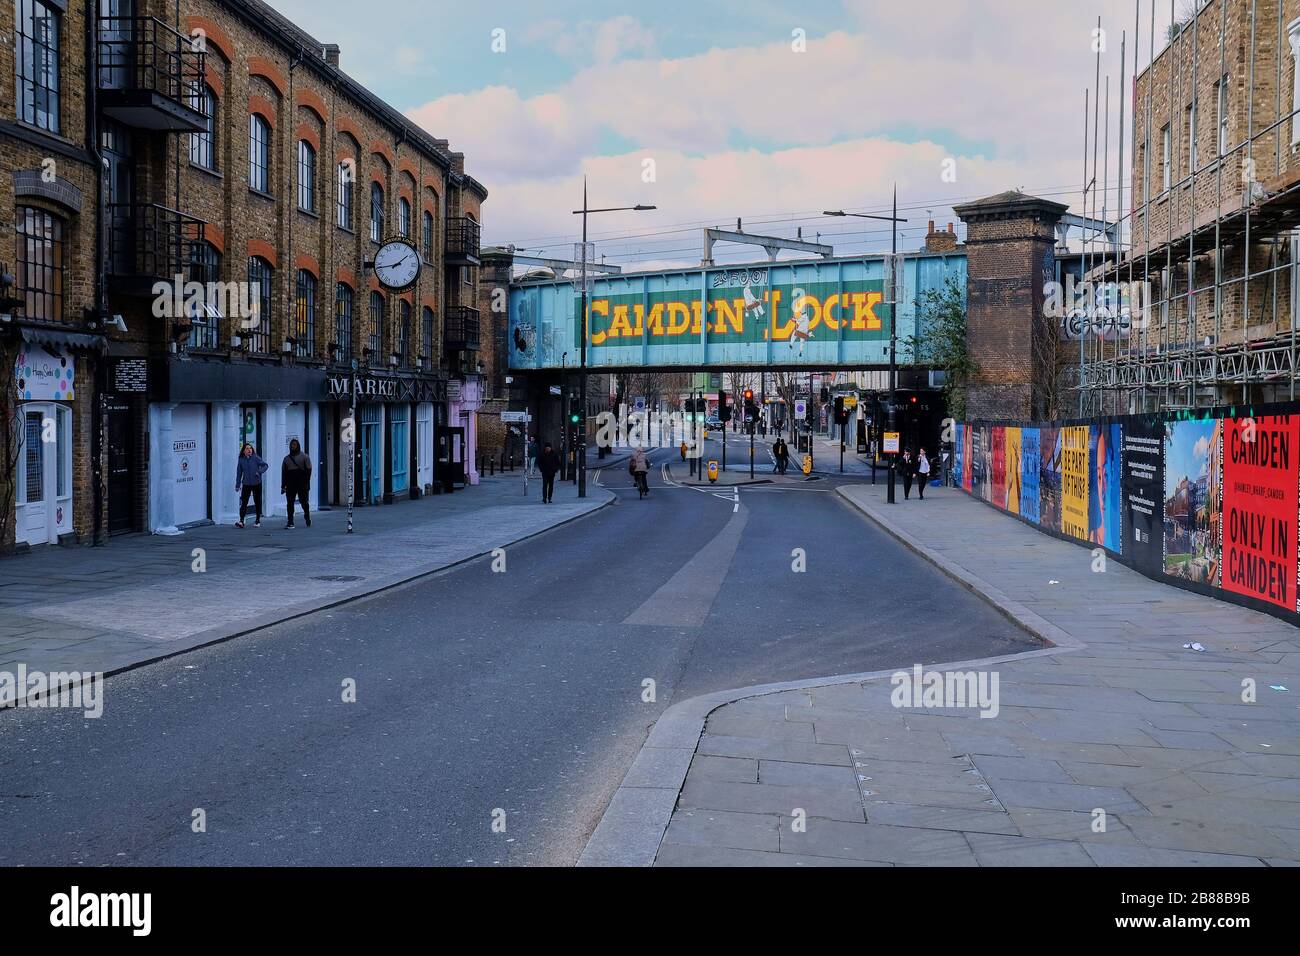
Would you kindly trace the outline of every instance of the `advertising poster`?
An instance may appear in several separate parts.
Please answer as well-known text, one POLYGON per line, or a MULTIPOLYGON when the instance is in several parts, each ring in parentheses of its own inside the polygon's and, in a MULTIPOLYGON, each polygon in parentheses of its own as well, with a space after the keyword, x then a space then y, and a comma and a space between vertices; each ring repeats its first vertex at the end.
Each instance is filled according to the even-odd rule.
POLYGON ((961 487, 968 492, 972 491, 973 477, 973 436, 976 429, 969 424, 963 427, 963 445, 961 479, 961 487))
POLYGON ((1061 483, 1062 429, 1053 426, 1039 428, 1040 461, 1039 476, 1039 526, 1055 532, 1061 530, 1061 483))
POLYGON ((1000 509, 1006 509, 1006 472, 1005 449, 1005 428, 1001 426, 993 426, 990 435, 990 502, 1000 509))
POLYGON ((955 427, 955 439, 953 445, 953 475, 955 475, 957 487, 964 487, 964 474, 963 465, 965 460, 964 437, 966 428, 964 424, 958 422, 955 427))
POLYGON ((980 480, 979 495, 986 503, 992 500, 993 471, 992 466, 992 426, 981 426, 979 434, 980 450, 978 457, 980 468, 980 480))
POLYGON ((1005 493, 1005 509, 1014 514, 1019 514, 1022 482, 1021 440, 1021 429, 1017 427, 1007 427, 1004 431, 1006 495, 1005 493))
POLYGON ((1122 488, 1125 536, 1122 551, 1137 570, 1154 576, 1162 571, 1162 527, 1163 479, 1162 454, 1164 424, 1155 417, 1127 418, 1122 431, 1122 488))
POLYGON ((1120 454, 1123 427, 1117 422, 1095 424, 1091 426, 1089 439, 1088 540, 1117 553, 1122 551, 1121 483, 1120 454))
POLYGON ((1089 425, 1077 426, 1066 426, 1061 429, 1061 532, 1067 536, 1082 540, 1088 540, 1089 493, 1089 477, 1088 473, 1090 432, 1089 425))
POLYGON ((1183 420, 1166 422, 1164 439, 1163 552, 1164 574, 1210 586, 1217 585, 1218 563, 1220 421, 1216 420, 1183 420))
POLYGON ((1296 611, 1297 473, 1296 453, 1300 436, 1300 416, 1287 415, 1223 420, 1222 546, 1222 588, 1296 611))
POLYGON ((971 471, 969 492, 976 498, 986 498, 985 483, 986 466, 985 457, 985 452, 987 444, 987 426, 975 426, 970 429, 971 433, 971 471))
POLYGON ((1021 482, 1019 512, 1026 520, 1038 524, 1040 519, 1039 483, 1040 477, 1040 428, 1020 427, 1019 431, 1021 463, 1021 482))

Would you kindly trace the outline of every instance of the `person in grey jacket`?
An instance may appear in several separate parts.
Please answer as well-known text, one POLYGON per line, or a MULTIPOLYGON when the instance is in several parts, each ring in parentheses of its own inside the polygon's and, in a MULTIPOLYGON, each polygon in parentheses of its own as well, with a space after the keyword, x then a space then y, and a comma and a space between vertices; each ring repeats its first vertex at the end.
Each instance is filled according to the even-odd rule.
POLYGON ((291 439, 288 453, 282 463, 282 487, 286 497, 288 518, 286 529, 294 529, 294 505, 295 497, 300 501, 306 526, 311 527, 311 519, 308 501, 308 495, 312 467, 310 458, 302 452, 298 439, 291 439))
POLYGON ((250 495, 253 499, 255 511, 255 527, 259 527, 263 511, 262 498, 262 477, 270 466, 256 454, 251 444, 245 443, 237 460, 236 479, 236 490, 240 497, 240 510, 239 519, 234 526, 243 529, 250 495))

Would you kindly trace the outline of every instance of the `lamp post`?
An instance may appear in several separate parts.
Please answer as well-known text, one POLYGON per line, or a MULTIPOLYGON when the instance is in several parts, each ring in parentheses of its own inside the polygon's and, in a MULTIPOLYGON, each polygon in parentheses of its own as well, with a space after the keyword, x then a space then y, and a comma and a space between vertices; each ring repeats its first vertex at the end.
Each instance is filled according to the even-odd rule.
POLYGON ((580 360, 580 395, 579 399, 580 435, 577 451, 578 461, 578 498, 586 498, 586 464, 587 388, 586 362, 588 333, 587 306, 587 219, 589 214, 622 211, 647 211, 657 209, 655 205, 638 205, 626 207, 609 207, 592 209, 588 207, 586 176, 584 175, 583 208, 572 213, 582 216, 580 333, 581 337, 580 360))
MULTIPOLYGON (((893 291, 890 322, 890 344, 888 428, 891 433, 896 430, 896 385, 897 375, 896 356, 897 334, 897 282, 898 276, 894 274, 891 278, 890 286, 893 291)), ((893 191, 893 202, 892 215, 888 217, 839 211, 824 211, 823 215, 840 217, 849 216, 887 221, 891 221, 891 256, 889 266, 891 270, 895 269, 897 252, 897 224, 908 220, 897 218, 897 188, 895 183, 893 191)), ((896 452, 889 460, 889 472, 887 490, 887 503, 895 503, 895 488, 896 452)), ((875 469, 873 460, 873 479, 875 469)))

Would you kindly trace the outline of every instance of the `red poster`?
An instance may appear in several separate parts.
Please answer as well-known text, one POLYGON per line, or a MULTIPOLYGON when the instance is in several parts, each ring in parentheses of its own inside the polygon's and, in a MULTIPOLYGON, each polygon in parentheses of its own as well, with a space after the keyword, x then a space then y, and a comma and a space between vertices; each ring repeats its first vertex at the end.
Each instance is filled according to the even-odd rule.
POLYGON ((991 501, 996 507, 1006 509, 1005 431, 1005 427, 996 425, 992 430, 992 452, 991 456, 992 474, 989 479, 991 484, 991 501))
POLYGON ((1297 609, 1295 590, 1297 578, 1297 455, 1300 451, 1300 416, 1269 416, 1225 420, 1223 460, 1222 549, 1222 588, 1291 609, 1297 609))
POLYGON ((973 447, 973 427, 968 424, 962 428, 963 437, 962 472, 961 480, 963 491, 972 491, 973 447))

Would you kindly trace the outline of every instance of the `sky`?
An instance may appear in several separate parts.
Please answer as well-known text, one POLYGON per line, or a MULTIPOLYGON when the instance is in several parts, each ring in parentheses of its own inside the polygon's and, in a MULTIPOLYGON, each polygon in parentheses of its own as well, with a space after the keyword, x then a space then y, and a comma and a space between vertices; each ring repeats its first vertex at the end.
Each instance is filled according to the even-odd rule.
MULTIPOLYGON (((1084 95, 1093 84, 1100 45, 1102 121, 1109 75, 1109 161, 1097 164, 1097 216, 1104 196, 1112 220, 1120 203, 1120 88, 1131 89, 1136 47, 1139 70, 1150 60, 1153 0, 702 0, 647 3, 497 0, 492 4, 414 0, 366 0, 368 28, 358 29, 354 0, 271 0, 272 4, 321 41, 339 43, 344 70, 465 156, 466 169, 491 193, 483 211, 484 245, 512 244, 530 254, 572 258, 585 175, 592 207, 655 204, 654 211, 603 213, 589 218, 597 257, 626 269, 698 264, 705 225, 743 230, 827 242, 840 254, 889 250, 890 223, 820 215, 827 209, 888 215, 892 187, 897 183, 902 251, 919 248, 930 218, 963 231, 950 206, 1013 188, 1069 204, 1079 213, 1084 176, 1084 95), (1121 38, 1127 33, 1121 84, 1121 38)), ((729 244, 716 248, 718 262, 761 259, 762 249, 729 244)), ((1155 51, 1163 47, 1171 5, 1154 0, 1155 51)), ((1132 105, 1124 103, 1126 138, 1132 105)))

